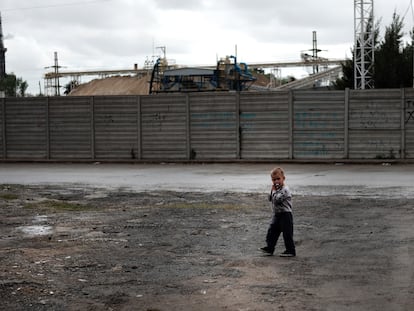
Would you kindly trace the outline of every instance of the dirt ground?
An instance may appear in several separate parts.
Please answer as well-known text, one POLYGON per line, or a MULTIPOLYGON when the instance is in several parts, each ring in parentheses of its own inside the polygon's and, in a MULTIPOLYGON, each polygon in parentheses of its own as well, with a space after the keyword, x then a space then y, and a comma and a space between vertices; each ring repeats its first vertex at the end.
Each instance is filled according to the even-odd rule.
MULTIPOLYGON (((411 199, 334 196, 294 196, 295 239, 297 246, 297 258, 265 257, 257 249, 263 245, 270 216, 270 207, 265 194, 158 192, 133 192, 125 189, 109 190, 79 186, 34 186, 0 185, 0 310, 267 310, 414 310, 414 205, 411 199)), ((285 250, 281 239, 276 252, 285 250)))

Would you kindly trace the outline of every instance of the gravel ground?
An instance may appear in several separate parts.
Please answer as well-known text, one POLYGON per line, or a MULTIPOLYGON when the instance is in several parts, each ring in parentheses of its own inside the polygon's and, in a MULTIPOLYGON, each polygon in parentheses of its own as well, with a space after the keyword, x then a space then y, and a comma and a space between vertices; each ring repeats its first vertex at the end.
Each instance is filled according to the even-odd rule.
MULTIPOLYGON (((223 192, 206 193, 161 191, 155 192, 137 192, 122 188, 114 190, 81 186, 44 185, 4 185, 0 186, 0 310, 259 310, 414 310, 414 205, 411 198, 350 197, 342 195, 319 196, 294 194, 295 239, 297 246, 297 258, 265 257, 257 249, 264 245, 265 235, 271 216, 266 194, 223 192)), ((277 252, 284 251, 283 240, 279 241, 277 252)))

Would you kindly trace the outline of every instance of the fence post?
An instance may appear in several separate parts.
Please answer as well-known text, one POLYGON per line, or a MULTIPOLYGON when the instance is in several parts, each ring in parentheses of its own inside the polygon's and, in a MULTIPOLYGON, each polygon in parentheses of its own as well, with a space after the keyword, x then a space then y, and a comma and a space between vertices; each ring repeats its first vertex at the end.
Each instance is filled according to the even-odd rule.
POLYGON ((293 160, 294 156, 294 139, 293 135, 294 135, 293 131, 294 125, 294 121, 293 104, 294 106, 293 91, 289 89, 288 96, 288 137, 289 145, 288 158, 293 160))
POLYGON ((46 136, 46 159, 49 160, 50 160, 50 122, 49 107, 50 103, 49 101, 49 97, 46 97, 46 136))
POLYGON ((95 160, 95 122, 94 117, 95 119, 94 112, 94 96, 91 96, 90 100, 91 110, 91 116, 90 120, 91 124, 90 123, 91 129, 91 154, 92 160, 95 160))
POLYGON ((240 93, 239 91, 235 93, 235 104, 236 128, 236 159, 241 159, 241 136, 240 117, 240 93))
POLYGON ((142 158, 142 132, 141 113, 141 97, 139 94, 137 97, 137 140, 137 154, 138 160, 141 160, 142 158))
POLYGON ((187 147, 186 154, 187 160, 191 160, 192 159, 191 144, 191 122, 190 117, 191 119, 190 110, 190 100, 188 92, 185 96, 186 114, 186 149, 187 147))
POLYGON ((6 129, 6 103, 5 98, 2 98, 2 119, 3 117, 2 124, 2 132, 3 150, 3 159, 6 159, 7 157, 7 143, 6 138, 7 140, 6 129))
POLYGON ((345 91, 344 108, 344 159, 348 159, 349 157, 349 109, 350 93, 350 89, 346 87, 345 91))
POLYGON ((406 98, 405 89, 403 88, 401 88, 401 130, 400 128, 401 135, 401 146, 400 157, 401 159, 405 159, 406 157, 406 146, 405 127, 405 109, 406 105, 405 104, 406 98))

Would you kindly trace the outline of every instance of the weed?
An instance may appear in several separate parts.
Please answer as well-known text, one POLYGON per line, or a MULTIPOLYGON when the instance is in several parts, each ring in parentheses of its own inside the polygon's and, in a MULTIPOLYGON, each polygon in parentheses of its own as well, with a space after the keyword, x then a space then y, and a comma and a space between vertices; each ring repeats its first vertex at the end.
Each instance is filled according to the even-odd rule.
POLYGON ((47 200, 49 201, 45 201, 33 203, 29 203, 25 205, 25 208, 36 209, 45 209, 57 211, 77 211, 90 210, 94 208, 92 206, 78 203, 76 203, 61 201, 47 200))
POLYGON ((4 194, 0 194, 0 199, 9 200, 14 200, 18 199, 18 195, 9 193, 2 193, 4 194))
POLYGON ((233 210, 239 209, 242 207, 240 206, 235 204, 231 204, 217 203, 218 204, 212 203, 175 203, 167 206, 170 208, 179 208, 188 209, 192 208, 197 209, 214 209, 233 210))

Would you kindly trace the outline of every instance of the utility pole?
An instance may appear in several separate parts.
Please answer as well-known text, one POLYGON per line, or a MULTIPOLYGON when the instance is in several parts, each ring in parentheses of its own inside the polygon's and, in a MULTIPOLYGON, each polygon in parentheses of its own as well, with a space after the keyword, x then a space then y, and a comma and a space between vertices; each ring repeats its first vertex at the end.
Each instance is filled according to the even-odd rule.
POLYGON ((54 96, 60 96, 60 85, 59 76, 60 78, 59 72, 59 68, 61 68, 58 63, 58 56, 57 52, 54 52, 54 64, 53 66, 45 67, 46 68, 53 68, 54 70, 54 74, 53 76, 54 82, 52 85, 48 84, 47 87, 47 88, 52 87, 50 88, 54 88, 54 96))
POLYGON ((373 0, 354 0, 354 88, 359 89, 374 88, 373 71, 374 73, 374 50, 375 46, 374 37, 374 5, 373 0))
POLYGON ((6 65, 5 54, 7 50, 4 45, 3 38, 2 22, 1 17, 1 12, 0 14, 0 79, 5 78, 6 76, 6 65))
MULTIPOLYGON (((317 32, 315 31, 313 31, 313 43, 312 54, 312 58, 314 61, 318 61, 318 52, 319 52, 323 51, 317 48, 317 32)), ((314 65, 313 68, 313 74, 318 73, 319 71, 319 65, 314 65)))
POLYGON ((57 52, 54 52, 54 67, 53 65, 55 72, 55 85, 54 83, 55 91, 55 96, 60 96, 60 87, 59 74, 59 70, 60 66, 58 64, 58 57, 57 52))

